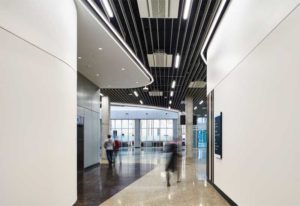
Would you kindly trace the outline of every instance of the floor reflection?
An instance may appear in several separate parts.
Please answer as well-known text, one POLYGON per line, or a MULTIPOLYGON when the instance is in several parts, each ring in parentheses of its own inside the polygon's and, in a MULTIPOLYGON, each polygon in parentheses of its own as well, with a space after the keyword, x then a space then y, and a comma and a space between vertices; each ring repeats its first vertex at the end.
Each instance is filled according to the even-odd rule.
MULTIPOLYGON (((155 166, 158 169, 160 178, 158 181, 164 182, 166 178, 165 171, 165 165, 168 158, 168 154, 162 151, 162 148, 144 148, 142 149, 126 148, 119 151, 119 156, 116 160, 115 165, 111 167, 105 164, 94 167, 78 174, 78 200, 75 206, 88 205, 99 205, 135 181, 154 169, 155 166)), ((205 188, 206 176, 206 148, 199 148, 194 150, 194 157, 192 161, 187 162, 185 155, 185 151, 182 152, 182 158, 180 170, 182 182, 186 182, 189 178, 191 165, 192 164, 195 171, 195 180, 190 183, 196 185, 196 181, 204 182, 204 186, 205 188)), ((166 193, 168 199, 174 199, 173 193, 166 193)), ((139 188, 144 190, 149 189, 145 184, 144 188, 139 188)), ((123 203, 125 200, 120 200, 119 204, 123 203)), ((185 185, 182 189, 183 190, 187 189, 185 185)))
POLYGON ((93 168, 87 170, 78 174, 78 202, 74 205, 79 206, 83 205, 88 206, 94 206, 100 204, 115 194, 153 169, 154 165, 149 164, 133 163, 123 163, 121 164, 116 164, 116 166, 109 167, 108 165, 99 165, 93 168))

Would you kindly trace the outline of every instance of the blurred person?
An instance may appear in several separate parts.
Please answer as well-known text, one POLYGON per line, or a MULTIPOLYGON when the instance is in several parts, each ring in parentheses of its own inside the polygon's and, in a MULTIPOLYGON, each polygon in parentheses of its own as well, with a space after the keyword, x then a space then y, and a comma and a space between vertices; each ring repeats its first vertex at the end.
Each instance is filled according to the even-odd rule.
POLYGON ((181 167, 180 169, 181 164, 179 164, 180 159, 181 159, 179 154, 177 150, 177 144, 173 143, 171 143, 168 147, 168 152, 172 153, 170 155, 169 161, 168 161, 166 166, 166 170, 167 186, 170 187, 170 173, 173 172, 177 172, 177 182, 180 182, 180 173, 181 167))
POLYGON ((107 135, 107 139, 104 143, 104 148, 106 149, 106 153, 109 164, 111 167, 112 163, 113 159, 112 160, 113 156, 113 141, 111 139, 111 135, 107 135))
POLYGON ((121 165, 121 157, 119 153, 120 147, 121 147, 121 143, 117 138, 117 136, 114 141, 113 146, 114 156, 113 161, 115 164, 117 156, 119 156, 119 161, 121 165))

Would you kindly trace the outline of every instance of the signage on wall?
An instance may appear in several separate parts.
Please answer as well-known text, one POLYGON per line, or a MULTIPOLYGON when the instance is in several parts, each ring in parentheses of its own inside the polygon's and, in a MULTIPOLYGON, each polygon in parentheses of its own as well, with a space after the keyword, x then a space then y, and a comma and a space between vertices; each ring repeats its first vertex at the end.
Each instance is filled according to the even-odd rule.
POLYGON ((215 125, 214 129, 215 133, 215 157, 220 158, 218 159, 222 159, 222 113, 221 111, 220 115, 216 116, 215 119, 215 125))

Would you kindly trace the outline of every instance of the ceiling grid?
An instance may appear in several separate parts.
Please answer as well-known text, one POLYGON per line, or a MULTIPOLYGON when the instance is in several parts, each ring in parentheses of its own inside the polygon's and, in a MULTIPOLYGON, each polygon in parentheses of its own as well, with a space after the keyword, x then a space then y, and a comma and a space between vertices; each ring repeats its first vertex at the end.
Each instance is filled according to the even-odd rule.
MULTIPOLYGON (((205 38, 221 0, 191 0, 190 12, 187 19, 183 19, 184 6, 187 0, 179 0, 177 5, 179 12, 170 10, 174 8, 164 8, 171 3, 157 6, 158 10, 152 14, 163 15, 167 18, 147 17, 140 18, 139 4, 141 0, 108 0, 115 17, 109 17, 102 4, 102 0, 95 0, 101 11, 105 13, 108 19, 136 54, 139 59, 143 62, 145 66, 154 77, 154 82, 148 86, 149 91, 162 91, 164 96, 150 96, 148 91, 143 91, 143 88, 131 89, 102 89, 101 92, 105 95, 110 96, 112 102, 116 102, 138 104, 141 99, 145 104, 155 106, 166 107, 171 106, 171 108, 184 111, 184 104, 180 103, 185 99, 186 94, 194 96, 194 105, 198 107, 196 113, 203 114, 206 112, 201 107, 205 107, 206 93, 206 87, 202 88, 189 88, 190 81, 206 81, 206 66, 200 56, 201 49, 203 45, 205 38), (156 53, 160 52, 173 55, 171 67, 150 67, 148 61, 147 55, 156 53), (176 54, 180 55, 179 67, 175 68, 176 54), (176 82, 176 87, 172 90, 171 85, 174 79, 176 82), (135 89, 139 93, 139 98, 132 94, 135 89), (178 14, 177 18, 169 17, 171 13, 178 14), (170 90, 174 91, 173 97, 170 97, 170 90), (205 102, 200 106, 198 105, 201 100, 205 102), (165 15, 159 8, 165 9, 165 15), (168 105, 170 100, 172 100, 172 104, 168 105)), ((148 3, 145 12, 151 13, 148 3)))

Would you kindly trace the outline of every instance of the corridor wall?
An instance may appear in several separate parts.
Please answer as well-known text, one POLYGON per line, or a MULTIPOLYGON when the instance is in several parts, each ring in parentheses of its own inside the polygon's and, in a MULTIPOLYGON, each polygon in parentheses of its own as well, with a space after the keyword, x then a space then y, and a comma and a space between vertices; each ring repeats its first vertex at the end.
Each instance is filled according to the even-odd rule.
POLYGON ((92 165, 99 163, 100 155, 100 125, 100 97, 99 88, 78 72, 77 91, 77 115, 84 118, 84 166, 85 168, 92 165))
MULTIPOLYGON (((250 1, 243 2, 245 11, 241 8, 240 13, 249 12, 252 23, 257 25, 255 30, 248 32, 242 28, 225 28, 223 24, 227 24, 236 4, 232 1, 221 23, 222 26, 218 30, 208 52, 208 88, 214 89, 214 107, 215 115, 222 111, 223 119, 223 159, 214 158, 214 183, 226 194, 239 205, 247 206, 262 205, 266 206, 287 205, 300 205, 300 199, 298 187, 300 183, 300 167, 298 163, 298 151, 300 151, 300 141, 299 136, 300 132, 299 121, 300 112, 298 108, 300 101, 300 60, 299 56, 300 40, 300 26, 299 22, 300 14, 299 1, 275 1, 267 7, 261 8, 254 12, 250 8, 250 1), (221 47, 221 42, 234 40, 226 35, 231 33, 233 37, 239 36, 240 43, 239 48, 246 48, 249 42, 257 42, 234 63, 228 61, 227 55, 240 54, 236 46, 221 47), (264 34, 262 38, 254 40, 252 36, 257 36, 257 33, 264 34), (267 26, 274 25, 266 32, 262 32, 267 26), (281 10, 277 12, 275 8, 281 10)), ((232 25, 239 21, 249 21, 246 19, 231 20, 232 25)))
POLYGON ((1 0, 0 6, 0 117, 0 205, 11 206, 20 205, 41 206, 58 206, 73 205, 77 198, 76 169, 76 77, 77 63, 76 59, 77 41, 76 11, 73 1, 65 0, 54 0, 50 1, 28 0, 21 1, 11 0, 1 0))

